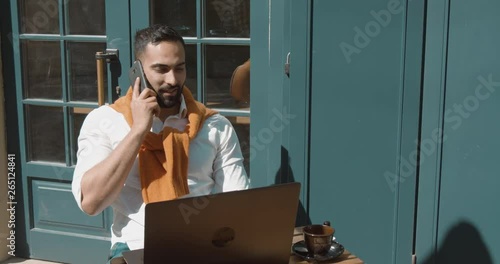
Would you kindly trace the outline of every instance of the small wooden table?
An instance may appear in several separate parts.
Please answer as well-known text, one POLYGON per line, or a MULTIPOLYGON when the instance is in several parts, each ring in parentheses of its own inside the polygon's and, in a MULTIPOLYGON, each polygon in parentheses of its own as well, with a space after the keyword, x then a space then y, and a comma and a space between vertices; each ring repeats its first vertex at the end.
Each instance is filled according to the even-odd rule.
MULTIPOLYGON (((337 258, 331 261, 320 262, 323 263, 330 263, 351 264, 363 264, 364 262, 360 259, 346 250, 345 250, 343 254, 337 258)), ((292 243, 295 243, 300 241, 303 240, 302 227, 296 227, 294 230, 294 234, 292 243)), ((295 264, 310 263, 305 260, 297 256, 292 253, 289 264, 295 264)))

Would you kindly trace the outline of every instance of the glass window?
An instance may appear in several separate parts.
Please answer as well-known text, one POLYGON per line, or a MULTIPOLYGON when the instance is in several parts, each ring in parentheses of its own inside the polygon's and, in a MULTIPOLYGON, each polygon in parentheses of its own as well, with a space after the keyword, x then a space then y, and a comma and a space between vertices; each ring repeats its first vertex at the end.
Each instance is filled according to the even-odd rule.
POLYGON ((65 163, 65 147, 64 124, 63 111, 62 107, 51 107, 43 106, 27 105, 25 106, 26 138, 27 136, 28 161, 39 161, 58 162, 65 163))
POLYGON ((250 18, 249 20, 250 1, 248 0, 220 1, 222 0, 207 0, 206 5, 206 18, 205 37, 227 37, 250 38, 250 18))
POLYGON ((243 64, 250 59, 250 51, 249 46, 235 46, 213 45, 206 45, 206 80, 205 99, 208 106, 219 108, 230 108, 235 109, 249 107, 249 81, 249 64, 247 68, 243 64))
POLYGON ((186 82, 185 84, 189 89, 193 95, 194 98, 198 97, 197 96, 197 87, 198 89, 197 80, 198 71, 197 66, 197 58, 196 45, 186 45, 186 74, 187 74, 186 78, 186 82))
POLYGON ((37 98, 62 100, 61 63, 61 58, 60 45, 58 41, 34 41, 24 40, 21 42, 22 52, 23 84, 24 94, 25 98, 37 98))
POLYGON ((151 19, 152 24, 165 24, 171 26, 183 36, 192 37, 196 36, 197 29, 196 24, 196 0, 155 0, 157 1, 150 1, 151 19))
POLYGON ((78 148, 78 138, 80 131, 81 128, 85 119, 88 114, 92 109, 86 108, 73 108, 71 112, 72 114, 72 121, 73 119, 72 126, 72 157, 74 157, 72 163, 76 165, 76 152, 78 148))
MULTIPOLYGON (((78 42, 68 42, 67 47, 69 71, 69 81, 72 101, 84 101, 97 102, 97 81, 96 77, 97 75, 95 53, 106 49, 106 43, 78 42)), ((107 70, 104 76, 105 80, 104 83, 106 91, 107 89, 107 70)))
MULTIPOLYGON (((59 34, 59 9, 57 0, 46 0, 42 1, 38 0, 20 0, 19 3, 20 14, 19 18, 21 27, 20 28, 20 33, 39 34, 59 34)), ((1 8, 5 8, 5 4, 3 4, 1 8)))
POLYGON ((76 0, 65 1, 68 5, 67 9, 68 15, 68 23, 67 25, 69 34, 88 35, 105 35, 106 30, 105 15, 105 8, 102 7, 103 3, 100 1, 76 0))

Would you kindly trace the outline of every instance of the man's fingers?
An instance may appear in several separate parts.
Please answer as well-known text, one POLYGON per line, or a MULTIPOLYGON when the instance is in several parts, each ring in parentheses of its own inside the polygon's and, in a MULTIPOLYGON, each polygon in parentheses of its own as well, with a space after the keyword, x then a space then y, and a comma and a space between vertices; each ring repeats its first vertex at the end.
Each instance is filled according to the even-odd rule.
POLYGON ((148 97, 144 99, 143 100, 149 104, 150 103, 155 103, 157 102, 156 97, 148 97))
POLYGON ((133 98, 135 98, 139 97, 140 93, 139 89, 140 85, 140 79, 141 78, 137 77, 134 83, 133 88, 133 98))
POLYGON ((157 102, 155 102, 155 106, 153 112, 154 115, 158 117, 161 111, 161 109, 157 102))
POLYGON ((152 97, 156 98, 156 94, 154 90, 147 88, 148 89, 144 89, 140 94, 140 98, 144 99, 147 98, 152 97))

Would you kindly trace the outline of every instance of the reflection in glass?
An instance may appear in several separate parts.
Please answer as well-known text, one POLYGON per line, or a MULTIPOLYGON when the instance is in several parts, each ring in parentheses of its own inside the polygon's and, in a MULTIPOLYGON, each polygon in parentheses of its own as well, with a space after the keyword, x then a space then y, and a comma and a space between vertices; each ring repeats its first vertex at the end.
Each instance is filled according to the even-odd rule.
POLYGON ((206 28, 205 37, 228 37, 249 38, 250 34, 250 0, 234 0, 230 1, 222 0, 207 0, 205 12, 206 12, 206 28))
POLYGON ((23 85, 25 99, 26 98, 32 98, 55 99, 60 100, 62 99, 61 68, 60 47, 59 42, 37 41, 30 41, 22 40, 21 44, 22 50, 23 85))
POLYGON ((73 127, 73 131, 72 129, 73 135, 73 142, 71 143, 73 147, 73 150, 72 157, 75 157, 75 160, 72 161, 73 164, 76 164, 76 153, 78 149, 78 142, 77 142, 81 127, 87 115, 87 113, 92 109, 78 108, 77 109, 73 109, 72 113, 73 127))
MULTIPOLYGON (((106 43, 76 42, 67 42, 69 69, 70 74, 69 79, 71 90, 71 101, 86 101, 97 102, 97 79, 95 53, 106 49, 106 43)), ((105 88, 107 91, 107 81, 105 80, 105 88)), ((104 77, 107 78, 107 71, 105 71, 104 77)))
POLYGON ((235 130, 238 137, 241 149, 244 159, 244 167, 249 177, 250 175, 250 117, 240 117, 242 116, 236 117, 229 116, 227 117, 232 124, 235 130))
MULTIPOLYGON (((58 1, 54 0, 46 0, 42 1, 38 0, 20 0, 19 3, 20 12, 19 17, 21 27, 20 28, 21 33, 40 34, 59 34, 59 20, 58 1)), ((2 4, 2 8, 5 8, 5 4, 2 4)))
POLYGON ((69 34, 102 35, 106 35, 105 7, 105 1, 97 1, 75 0, 67 1, 68 5, 68 11, 67 9, 68 17, 68 30, 69 34))
POLYGON ((150 3, 151 24, 165 24, 171 26, 183 36, 196 36, 196 0, 151 0, 150 3))
POLYGON ((197 54, 196 45, 186 45, 186 64, 187 76, 185 85, 187 86, 193 95, 193 96, 196 100, 197 92, 197 54))
MULTIPOLYGON (((250 59, 250 50, 248 46, 238 46, 206 45, 206 88, 205 95, 207 106, 214 108, 231 108, 236 109, 249 108, 249 90, 243 92, 248 94, 244 96, 244 101, 239 97, 234 97, 235 91, 231 91, 231 89, 241 90, 243 86, 231 87, 231 79, 236 69, 250 59)), ((248 87, 250 86, 248 82, 248 87)))
POLYGON ((29 105, 25 105, 25 116, 27 130, 26 139, 26 143, 28 150, 28 161, 39 161, 58 162, 65 163, 65 149, 63 112, 62 107, 52 107, 29 105))

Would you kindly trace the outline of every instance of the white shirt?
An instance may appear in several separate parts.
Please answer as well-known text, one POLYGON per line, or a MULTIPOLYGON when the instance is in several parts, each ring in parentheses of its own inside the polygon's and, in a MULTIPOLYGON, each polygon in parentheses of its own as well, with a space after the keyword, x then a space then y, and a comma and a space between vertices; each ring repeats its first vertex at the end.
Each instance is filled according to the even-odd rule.
MULTIPOLYGON (((202 127, 195 138, 190 142, 189 153, 188 182, 190 192, 187 196, 196 196, 235 190, 249 189, 249 180, 243 166, 243 159, 237 136, 231 124, 224 116, 217 114, 206 119, 202 127)), ((102 106, 88 114, 82 126, 78 140, 77 162, 73 177, 72 192, 81 210, 81 178, 85 172, 107 157, 117 146, 129 132, 130 128, 123 115, 108 106, 102 106)), ((127 243, 131 250, 143 248, 144 242, 144 212, 145 206, 141 192, 141 186, 138 169, 138 159, 137 157, 118 198, 112 204, 114 218, 111 230, 111 245, 120 242, 127 243)), ((160 119, 154 117, 151 131, 157 133, 163 130, 164 126, 173 127, 183 131, 187 123, 185 99, 182 96, 180 111, 178 115, 168 117, 163 124, 160 119)))

